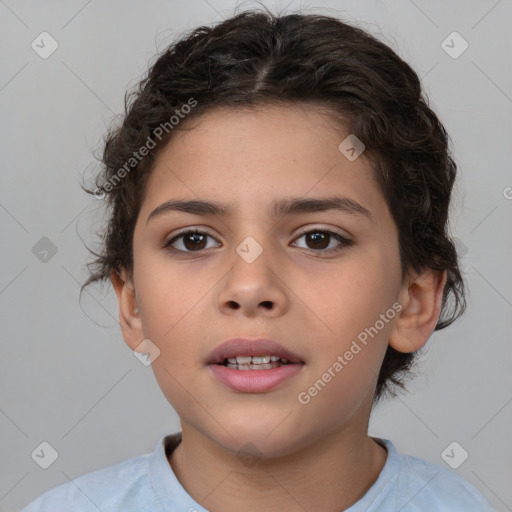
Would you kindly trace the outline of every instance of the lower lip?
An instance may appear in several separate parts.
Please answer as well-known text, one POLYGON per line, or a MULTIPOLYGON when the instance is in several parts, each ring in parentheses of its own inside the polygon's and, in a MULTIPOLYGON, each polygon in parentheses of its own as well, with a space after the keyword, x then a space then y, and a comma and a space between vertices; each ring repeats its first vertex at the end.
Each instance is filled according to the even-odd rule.
POLYGON ((301 370, 304 365, 300 363, 284 365, 276 368, 263 370, 239 370, 228 368, 222 365, 216 364, 210 364, 209 367, 217 379, 222 383, 233 390, 245 393, 256 393, 268 391, 287 379, 297 374, 301 370))

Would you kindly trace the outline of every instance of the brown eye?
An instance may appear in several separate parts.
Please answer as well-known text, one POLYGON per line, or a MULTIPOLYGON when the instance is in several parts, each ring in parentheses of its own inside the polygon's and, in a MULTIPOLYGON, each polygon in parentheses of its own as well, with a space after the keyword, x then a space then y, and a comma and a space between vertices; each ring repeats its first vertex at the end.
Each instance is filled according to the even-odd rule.
POLYGON ((306 249, 310 249, 316 252, 326 253, 339 252, 346 249, 353 244, 353 241, 335 232, 329 230, 313 229, 302 233, 297 239, 304 238, 306 243, 306 249), (339 243, 333 247, 329 247, 333 241, 333 239, 339 243))
POLYGON ((308 245, 311 244, 309 248, 318 249, 324 249, 328 247, 331 236, 324 232, 318 232, 316 233, 309 233, 305 235, 308 245))
POLYGON ((198 252, 206 248, 208 238, 212 238, 208 233, 197 230, 188 230, 177 235, 164 244, 164 247, 174 251, 189 252, 198 252), (176 244, 180 247, 175 247, 176 244))

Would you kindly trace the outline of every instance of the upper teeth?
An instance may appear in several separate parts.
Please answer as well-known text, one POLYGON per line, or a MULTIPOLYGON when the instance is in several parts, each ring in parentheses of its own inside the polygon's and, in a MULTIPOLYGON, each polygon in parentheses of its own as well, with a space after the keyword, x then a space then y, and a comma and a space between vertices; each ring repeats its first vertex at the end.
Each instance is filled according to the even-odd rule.
POLYGON ((264 355, 266 356, 238 356, 234 358, 227 358, 228 362, 232 364, 266 364, 270 362, 276 362, 280 360, 283 362, 288 362, 287 359, 276 356, 264 355))

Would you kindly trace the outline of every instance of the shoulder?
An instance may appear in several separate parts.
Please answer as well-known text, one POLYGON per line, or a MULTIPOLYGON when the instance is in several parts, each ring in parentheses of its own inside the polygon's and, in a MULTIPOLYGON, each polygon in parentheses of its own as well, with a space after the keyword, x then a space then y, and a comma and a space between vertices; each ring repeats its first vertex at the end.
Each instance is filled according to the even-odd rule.
POLYGON ((138 501, 136 497, 143 497, 150 485, 148 478, 148 467, 151 454, 146 454, 131 458, 119 463, 81 476, 48 490, 24 508, 21 512, 61 512, 75 510, 82 512, 97 511, 99 509, 105 512, 121 510, 132 510, 132 506, 138 501))
POLYGON ((493 508, 480 492, 468 482, 456 474, 449 470, 431 462, 415 457, 398 453, 390 441, 383 440, 394 465, 394 490, 396 503, 400 511, 411 512, 429 510, 459 512, 493 512, 493 508))

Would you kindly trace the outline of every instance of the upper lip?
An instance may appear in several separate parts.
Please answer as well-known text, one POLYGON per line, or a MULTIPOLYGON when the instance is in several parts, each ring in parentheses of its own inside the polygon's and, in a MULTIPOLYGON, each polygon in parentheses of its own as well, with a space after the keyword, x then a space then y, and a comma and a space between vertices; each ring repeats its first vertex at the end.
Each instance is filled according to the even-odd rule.
POLYGON ((300 357, 273 340, 266 338, 258 338, 254 339, 246 338, 234 338, 224 342, 213 350, 210 354, 207 360, 207 364, 221 364, 225 359, 240 356, 277 356, 293 363, 303 363, 300 357))

